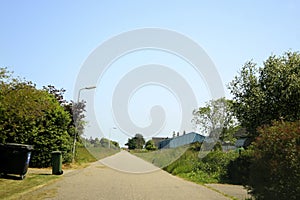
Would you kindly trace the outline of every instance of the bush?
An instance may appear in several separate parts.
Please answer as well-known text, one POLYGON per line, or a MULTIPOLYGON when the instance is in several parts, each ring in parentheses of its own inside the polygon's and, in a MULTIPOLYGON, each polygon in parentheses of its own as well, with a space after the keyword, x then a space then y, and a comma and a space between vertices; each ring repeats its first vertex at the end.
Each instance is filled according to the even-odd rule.
POLYGON ((257 138, 252 147, 254 151, 253 163, 250 167, 250 172, 249 185, 252 191, 253 195, 256 199, 300 199, 300 121, 295 122, 274 122, 272 126, 266 126, 259 129, 260 136, 257 138))
POLYGON ((201 164, 198 168, 199 170, 203 171, 212 176, 219 182, 227 182, 228 180, 228 174, 227 169, 228 171, 228 166, 231 162, 237 158, 238 154, 237 152, 232 151, 228 152, 216 151, 211 151, 207 156, 202 159, 202 162, 206 165, 201 164))
POLYGON ((242 185, 246 186, 248 183, 250 170, 250 166, 253 161, 253 151, 249 150, 245 150, 247 151, 242 151, 241 155, 234 160, 230 161, 230 162, 227 167, 227 177, 228 183, 242 185))
POLYGON ((202 159, 199 159, 199 153, 198 148, 200 144, 193 144, 180 158, 168 166, 163 169, 175 175, 178 175, 189 180, 200 183, 206 183, 227 182, 228 178, 227 171, 229 163, 234 160, 238 157, 238 153, 233 151, 229 152, 213 151, 207 154, 207 156, 202 159))
POLYGON ((146 142, 145 146, 146 150, 151 151, 156 150, 157 149, 153 140, 150 140, 146 142))

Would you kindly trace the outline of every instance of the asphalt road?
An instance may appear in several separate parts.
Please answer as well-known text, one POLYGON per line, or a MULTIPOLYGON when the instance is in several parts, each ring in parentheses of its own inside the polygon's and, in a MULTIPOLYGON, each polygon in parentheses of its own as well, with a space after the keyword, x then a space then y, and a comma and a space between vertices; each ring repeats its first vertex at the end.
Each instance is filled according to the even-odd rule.
POLYGON ((71 172, 66 174, 60 179, 53 183, 28 194, 23 196, 21 199, 52 199, 75 200, 79 199, 112 200, 184 200, 188 199, 191 200, 195 199, 200 200, 217 200, 230 199, 215 191, 204 186, 189 182, 171 175, 164 171, 157 168, 141 159, 136 157, 125 151, 122 152, 94 163, 89 167, 71 172), (148 174, 144 172, 148 170, 148 174))

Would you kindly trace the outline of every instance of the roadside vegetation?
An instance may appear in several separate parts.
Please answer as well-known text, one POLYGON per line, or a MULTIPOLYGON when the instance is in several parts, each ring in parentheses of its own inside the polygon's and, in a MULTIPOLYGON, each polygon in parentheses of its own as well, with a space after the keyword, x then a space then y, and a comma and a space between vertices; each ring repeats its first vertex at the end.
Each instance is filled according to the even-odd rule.
POLYGON ((18 176, 11 175, 0 178, 0 199, 19 199, 18 197, 23 194, 59 178, 61 176, 51 175, 51 151, 61 151, 63 160, 63 170, 76 169, 88 166, 90 162, 95 162, 96 160, 113 154, 119 151, 119 147, 118 143, 111 141, 112 148, 105 148, 102 146, 97 146, 97 143, 89 146, 89 151, 85 148, 83 143, 85 139, 82 139, 82 134, 84 129, 85 123, 84 119, 85 103, 81 102, 65 101, 64 96, 65 89, 56 89, 53 85, 45 86, 41 89, 36 88, 35 84, 22 78, 14 77, 13 73, 4 68, 0 68, 0 143, 17 143, 33 145, 34 147, 30 161, 29 167, 40 168, 44 168, 42 173, 27 173, 25 179, 20 181, 18 176), (75 162, 72 163, 72 149, 75 136, 77 142, 76 143, 75 162))
POLYGON ((233 110, 242 127, 246 128, 248 135, 248 153, 236 163, 240 165, 241 174, 245 174, 246 179, 241 181, 248 187, 252 195, 257 199, 300 199, 300 189, 299 185, 300 167, 300 136, 299 131, 300 109, 300 56, 299 52, 287 52, 280 56, 271 55, 260 67, 251 61, 246 63, 238 74, 229 85, 230 92, 233 96, 233 110))
POLYGON ((25 179, 21 181, 19 180, 15 180, 12 176, 11 179, 0 179, 0 199, 20 199, 20 196, 25 193, 33 190, 36 188, 46 184, 59 178, 59 176, 54 176, 46 174, 28 174, 26 178, 25 179))
POLYGON ((86 149, 81 143, 79 146, 78 144, 78 147, 76 151, 75 160, 75 165, 83 165, 97 161, 97 160, 93 154, 91 154, 91 152, 86 149))
MULTIPOLYGON (((99 160, 112 155, 119 152, 120 150, 120 148, 118 142, 110 140, 106 139, 108 138, 104 138, 98 139, 100 138, 94 138, 93 140, 92 136, 90 139, 85 138, 81 138, 81 143, 80 148, 85 149, 86 152, 96 160, 99 160)), ((84 158, 84 156, 81 157, 84 158)))
POLYGON ((0 143, 17 143, 35 145, 30 162, 30 167, 49 167, 51 163, 51 151, 61 151, 63 155, 63 163, 69 163, 72 159, 72 149, 74 136, 79 139, 84 127, 84 116, 85 106, 84 102, 79 102, 75 103, 71 101, 66 101, 63 96, 65 91, 64 89, 56 89, 53 85, 45 86, 41 89, 36 88, 36 85, 30 81, 14 77, 13 73, 4 68, 0 68, 0 143))
POLYGON ((182 146, 182 147, 166 149, 154 150, 149 150, 145 149, 141 150, 131 150, 130 152, 139 157, 153 164, 158 167, 162 168, 167 166, 171 163, 180 158, 186 151, 188 147, 186 146, 182 146))
POLYGON ((194 182, 203 184, 206 183, 230 183, 228 175, 229 171, 228 167, 229 163, 237 158, 239 154, 235 151, 225 152, 218 150, 209 152, 203 159, 199 158, 199 154, 198 145, 200 144, 192 144, 189 148, 180 158, 163 169, 170 173, 181 177, 194 182))
MULTIPOLYGON (((253 61, 246 62, 239 73, 228 86, 233 97, 231 101, 223 99, 209 101, 205 106, 193 111, 194 116, 193 123, 200 131, 208 133, 208 137, 220 139, 213 150, 210 146, 206 156, 199 158, 199 146, 192 145, 174 162, 163 169, 173 174, 198 183, 224 183, 241 184, 245 186, 253 197, 258 200, 273 199, 300 199, 300 108, 300 54, 296 52, 287 52, 280 56, 271 55, 259 68, 253 61), (223 152, 220 146, 227 141, 231 143, 235 141, 234 134, 240 128, 246 129, 247 138, 243 146, 246 149, 240 152, 235 151, 223 152)), ((153 162, 156 158, 140 154, 144 159, 153 162)), ((158 160, 163 159, 163 155, 158 155, 158 160)), ((156 155, 154 152, 149 155, 156 155)))
MULTIPOLYGON (((6 177, 0 177, 0 199, 19 199, 24 194, 34 190, 37 188, 50 183, 51 182, 57 180, 63 176, 55 175, 51 175, 51 168, 46 168, 42 169, 37 169, 37 172, 33 173, 27 173, 25 179, 21 181, 18 176, 10 175, 6 177)), ((63 170, 76 169, 88 166, 90 162, 97 161, 84 147, 79 147, 77 150, 76 159, 76 163, 72 164, 66 164, 63 166, 63 170)))
MULTIPOLYGON (((176 149, 157 150, 153 141, 145 141, 141 134, 137 134, 128 140, 127 146, 130 151, 173 174, 200 183, 227 183, 242 184, 247 187, 255 199, 300 199, 300 105, 300 54, 296 52, 287 52, 280 56, 272 55, 260 66, 251 61, 245 63, 238 74, 229 84, 228 88, 233 96, 232 100, 220 99, 208 101, 204 107, 197 108, 193 112, 194 117, 192 121, 197 129, 207 134, 208 138, 218 141, 213 148, 204 149, 206 156, 199 156, 200 144, 195 144, 176 149), (245 129, 247 134, 246 142, 242 145, 247 149, 239 153, 235 151, 223 152, 221 146, 225 143, 235 143, 234 133, 241 128, 245 129), (169 158, 176 159, 172 164, 169 158)), ((80 165, 114 154, 120 150, 118 143, 104 139, 83 139, 85 102, 66 101, 63 97, 64 89, 57 89, 51 85, 38 89, 34 83, 16 77, 5 68, 0 68, 0 143, 20 143, 34 145, 30 167, 49 167, 51 163, 51 151, 63 151, 63 164, 70 164, 72 159, 72 147, 75 136, 77 149, 75 160, 80 165)), ((22 186, 12 180, 0 179, 2 192, 6 182, 12 185, 8 191, 23 191, 22 186)), ((45 182, 56 176, 29 175, 27 181, 45 182)))
MULTIPOLYGON (((107 139, 102 141, 101 145, 94 141, 85 141, 82 136, 86 122, 84 121, 85 101, 78 102, 68 101, 64 99, 64 89, 57 89, 51 85, 45 86, 39 90, 34 83, 18 77, 14 77, 13 73, 4 68, 0 68, 0 143, 16 143, 33 145, 34 147, 30 161, 30 167, 45 168, 51 166, 51 151, 62 151, 63 164, 70 164, 72 160, 72 151, 74 147, 74 137, 76 140, 75 146, 81 147, 83 142, 86 144, 91 142, 90 151, 97 159, 110 155, 117 151, 112 151, 119 148, 118 142, 111 141, 111 146, 117 148, 112 148, 108 150, 104 149, 104 143, 108 144, 107 139)), ((81 160, 82 156, 77 156, 85 150, 78 151, 76 148, 75 157, 76 162, 80 163, 92 160, 87 153, 85 160, 81 160)))

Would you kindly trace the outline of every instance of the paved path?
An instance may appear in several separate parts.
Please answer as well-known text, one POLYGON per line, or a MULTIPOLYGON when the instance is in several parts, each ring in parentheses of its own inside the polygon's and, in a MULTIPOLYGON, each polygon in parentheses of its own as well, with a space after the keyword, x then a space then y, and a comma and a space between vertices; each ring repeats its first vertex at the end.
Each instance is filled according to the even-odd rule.
POLYGON ((53 183, 29 194, 22 197, 21 199, 54 199, 73 200, 77 199, 114 200, 180 200, 184 199, 195 200, 193 199, 202 200, 224 200, 228 198, 217 192, 200 185, 189 182, 173 176, 162 170, 158 169, 152 165, 124 151, 123 151, 115 155, 94 163, 90 166, 84 169, 74 171, 64 175, 64 177, 53 183), (128 173, 124 171, 137 171, 146 170, 152 171, 148 173, 128 173), (104 163, 115 167, 113 168, 118 168, 123 164, 123 170, 121 171, 113 169, 103 164, 104 163))
POLYGON ((223 184, 204 184, 208 187, 218 191, 222 193, 230 196, 240 200, 251 199, 251 195, 249 194, 248 193, 246 189, 241 185, 237 185, 223 184))

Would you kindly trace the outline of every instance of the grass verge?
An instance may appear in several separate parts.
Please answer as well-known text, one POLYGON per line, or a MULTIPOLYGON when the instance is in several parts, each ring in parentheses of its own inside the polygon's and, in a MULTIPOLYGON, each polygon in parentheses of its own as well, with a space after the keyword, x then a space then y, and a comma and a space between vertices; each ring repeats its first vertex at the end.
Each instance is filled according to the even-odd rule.
POLYGON ((120 149, 101 147, 90 147, 86 148, 86 151, 93 157, 97 160, 103 159, 104 158, 115 154, 121 151, 120 150, 120 149))
MULTIPOLYGON (((21 196, 27 193, 50 183, 60 178, 61 176, 51 175, 51 168, 46 169, 47 173, 42 172, 34 173, 27 172, 25 180, 17 180, 20 178, 17 176, 12 176, 0 177, 0 199, 20 199, 21 196)), ((66 164, 63 165, 63 170, 78 169, 86 167, 92 162, 94 162, 100 159, 114 154, 118 152, 119 150, 95 147, 87 149, 83 147, 78 147, 77 150, 75 159, 76 163, 66 164)), ((55 191, 50 191, 50 193, 55 194, 55 191)), ((46 195, 49 196, 48 192, 46 195)))
POLYGON ((153 164, 158 167, 163 168, 169 165, 181 157, 185 152, 188 148, 187 146, 182 146, 184 147, 180 147, 171 149, 164 149, 153 151, 147 151, 131 150, 131 153, 138 157, 139 157, 153 164))
POLYGON ((233 151, 231 152, 214 151, 210 152, 200 152, 201 143, 194 143, 189 146, 179 147, 181 148, 159 150, 159 151, 148 152, 142 151, 133 151, 132 153, 137 156, 157 166, 174 175, 178 176, 187 180, 201 184, 210 183, 228 183, 228 174, 227 172, 229 163, 237 158, 238 153, 233 151), (199 154, 205 153, 204 158, 199 154))
POLYGON ((27 174, 25 179, 23 180, 16 180, 16 176, 8 176, 5 178, 0 178, 0 199, 7 199, 5 200, 14 199, 19 199, 20 196, 25 193, 33 190, 59 178, 59 176, 44 174, 27 174))
POLYGON ((180 158, 163 169, 174 175, 176 175, 188 180, 198 183, 202 184, 207 183, 230 183, 228 175, 228 167, 230 162, 234 160, 238 157, 238 153, 233 151, 231 152, 213 151, 209 153, 203 158, 199 158, 199 151, 195 151, 194 148, 189 148, 180 158))

